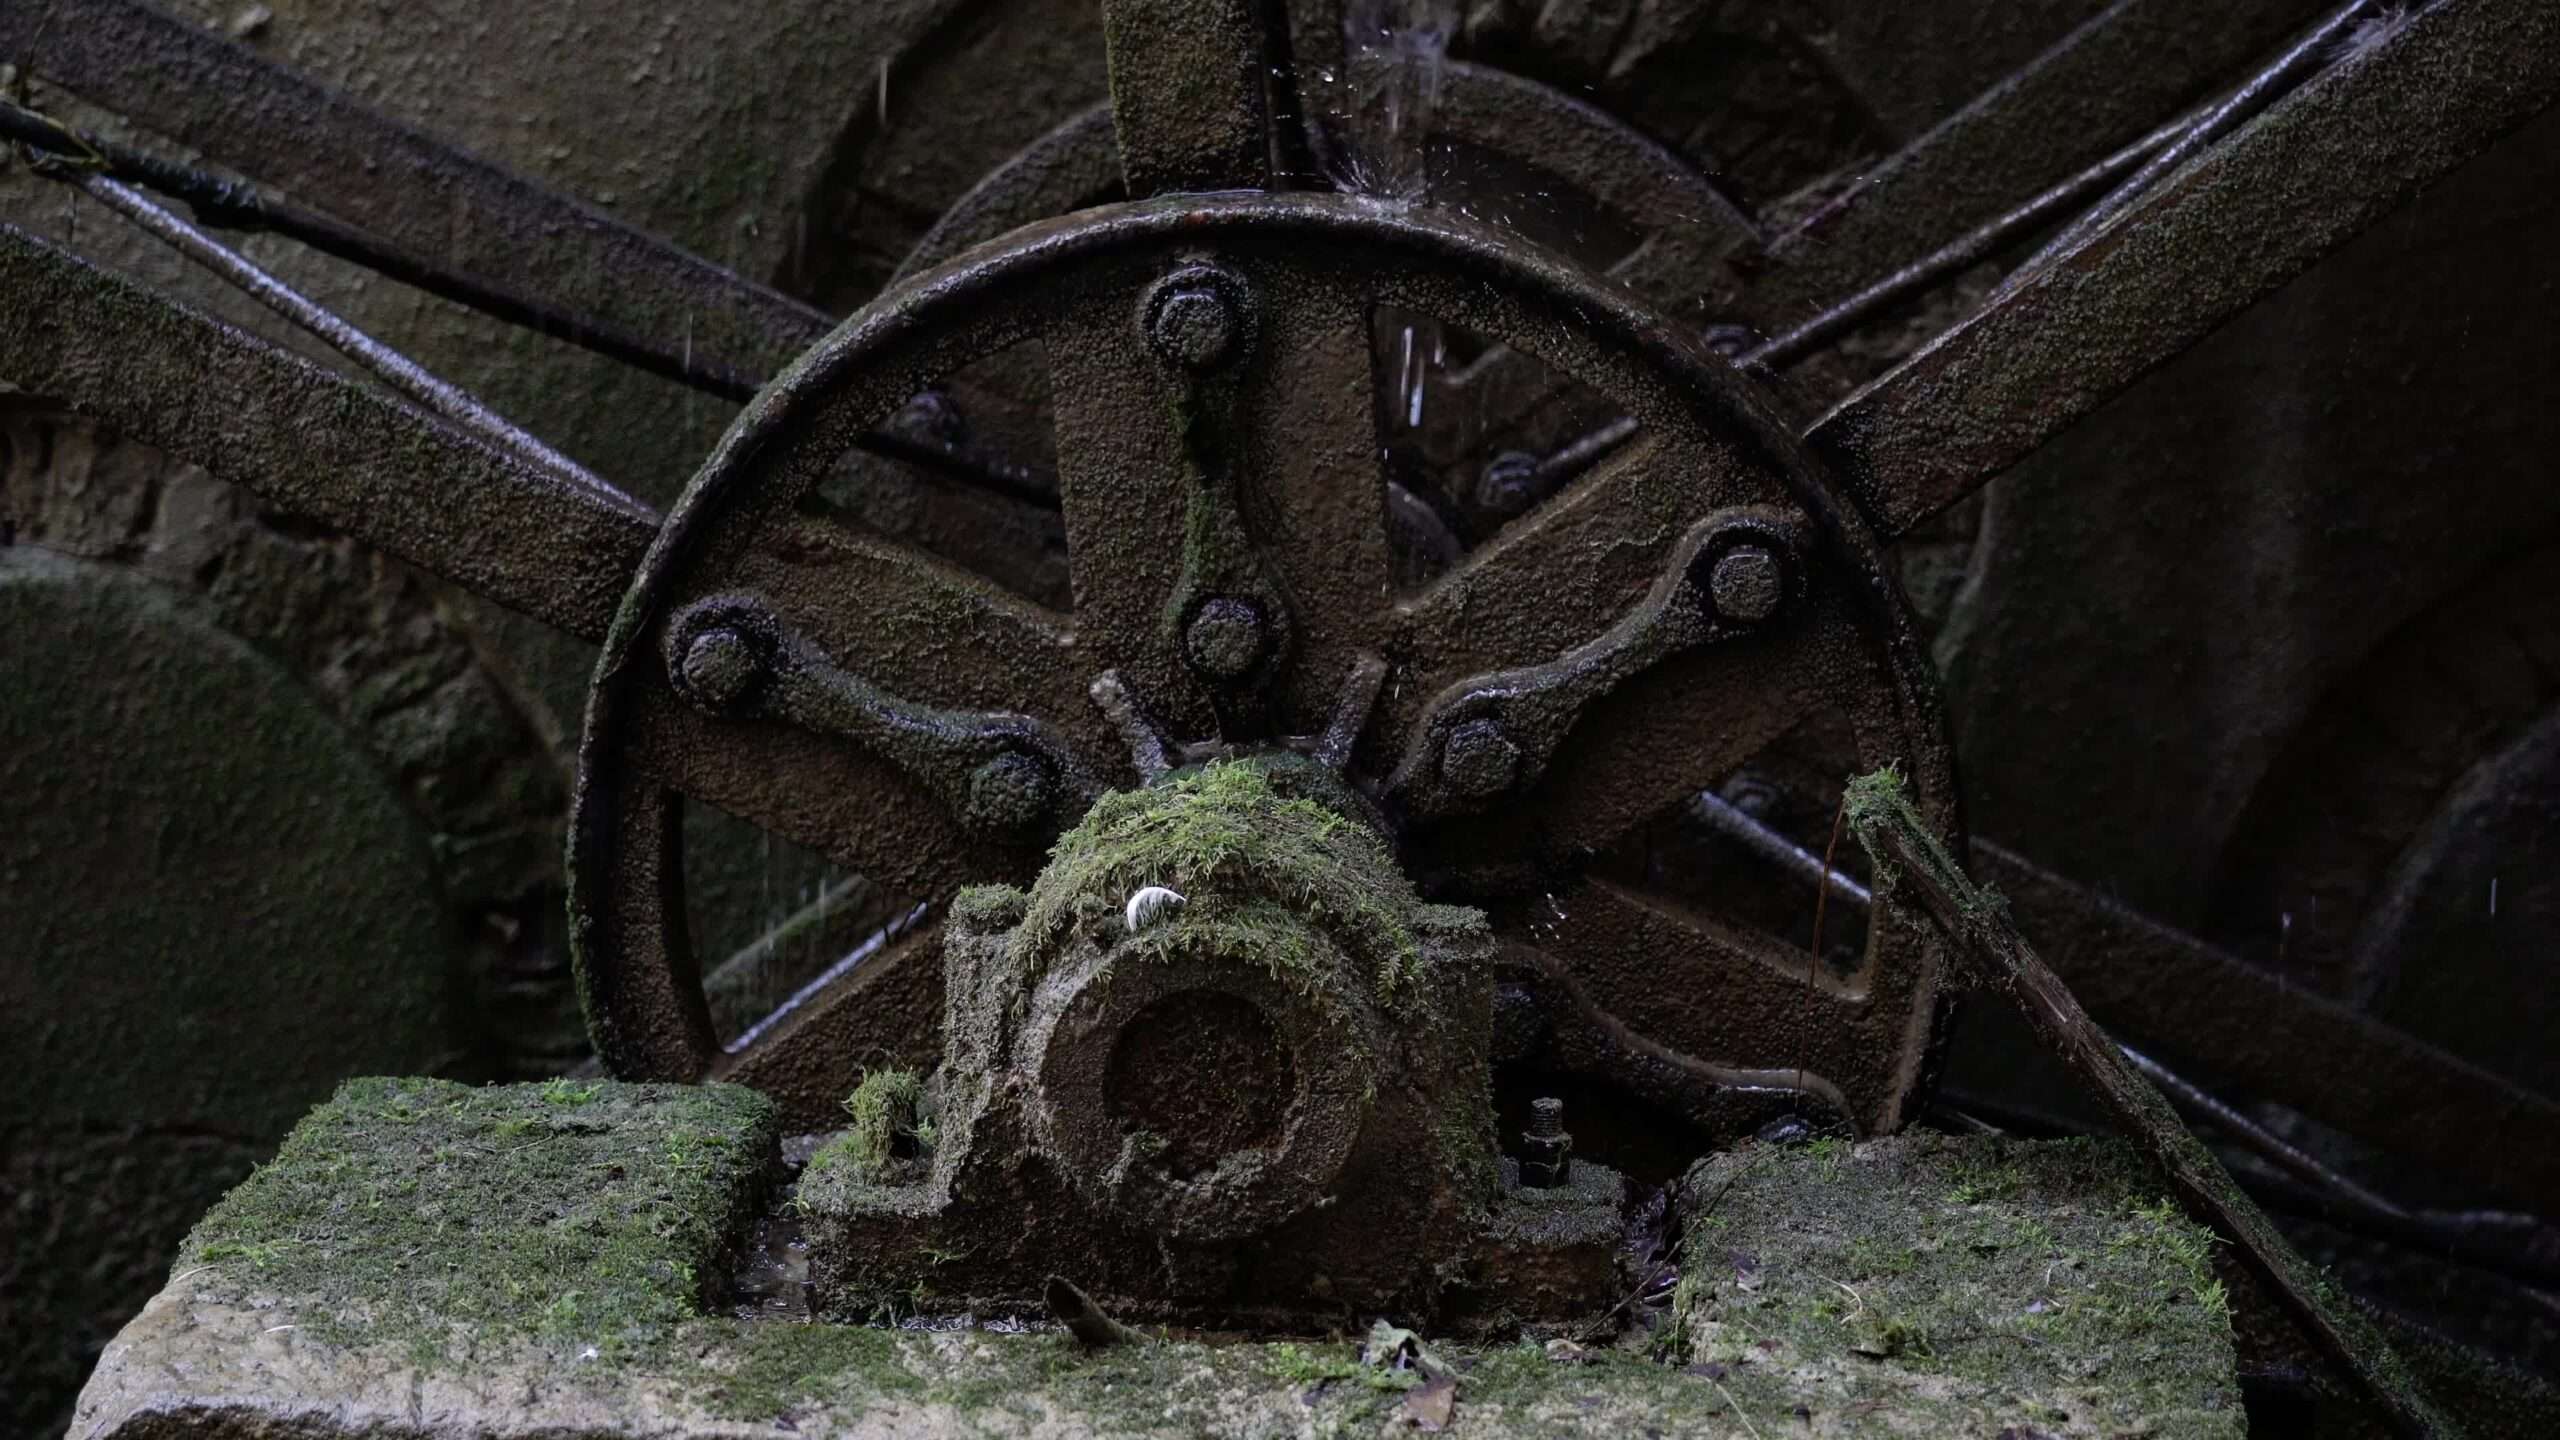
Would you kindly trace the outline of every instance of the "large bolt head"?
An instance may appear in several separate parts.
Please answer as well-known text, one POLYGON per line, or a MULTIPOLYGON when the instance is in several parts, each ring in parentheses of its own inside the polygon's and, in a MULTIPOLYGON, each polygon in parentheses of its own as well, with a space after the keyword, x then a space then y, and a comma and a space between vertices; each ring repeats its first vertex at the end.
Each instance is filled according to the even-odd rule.
POLYGON ((1200 269, 1172 276, 1152 294, 1145 316, 1146 337, 1155 353, 1169 365, 1198 375, 1227 363, 1243 346, 1245 323, 1234 281, 1220 272, 1200 269))
POLYGON ((1249 602, 1231 597, 1214 597, 1201 606, 1186 629, 1184 640, 1186 657, 1196 670, 1211 680, 1227 682, 1243 678, 1262 662, 1269 648, 1269 639, 1260 609, 1249 602))
POLYGON ((887 428, 903 436, 931 444, 956 445, 966 438, 966 426, 956 405, 946 393, 938 390, 927 390, 914 395, 890 417, 887 428))
POLYGON ((1479 507, 1502 516, 1515 516, 1528 510, 1539 497, 1537 457, 1522 451, 1505 451, 1488 461, 1476 484, 1475 497, 1479 507))
POLYGON ((1035 756, 1010 748, 978 766, 970 776, 965 818, 974 828, 991 831, 1020 831, 1035 825, 1049 813, 1054 796, 1054 782, 1047 765, 1035 756))
POLYGON ((1496 719, 1478 718, 1455 726, 1443 744, 1439 768, 1442 781, 1458 794, 1471 799, 1485 799, 1504 793, 1516 783, 1523 755, 1496 719))
POLYGON ((1716 559, 1709 576, 1708 596, 1718 617, 1745 623, 1757 623, 1774 614, 1784 600, 1786 579, 1783 563, 1774 552, 1757 544, 1739 544, 1716 559))
POLYGON ((684 693, 702 707, 716 713, 733 711, 747 703, 767 679, 767 663, 762 648, 741 630, 726 625, 709 628, 690 638, 679 663, 676 679, 684 693))

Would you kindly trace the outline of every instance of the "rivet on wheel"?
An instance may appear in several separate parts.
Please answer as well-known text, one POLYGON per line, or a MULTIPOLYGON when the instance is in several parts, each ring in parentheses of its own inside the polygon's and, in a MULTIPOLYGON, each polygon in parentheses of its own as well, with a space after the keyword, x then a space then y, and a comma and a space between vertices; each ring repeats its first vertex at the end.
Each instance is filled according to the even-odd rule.
POLYGON ((1538 460, 1536 456, 1520 451, 1507 451, 1493 457, 1480 474, 1475 492, 1478 507, 1508 517, 1525 512, 1539 499, 1538 460))
POLYGON ((1194 669, 1209 679, 1224 682, 1241 679, 1259 665, 1269 650, 1268 633, 1260 609, 1249 601, 1223 596, 1210 599, 1198 609, 1184 632, 1185 655, 1194 669))
POLYGON ((1150 298, 1146 315, 1146 333, 1151 348, 1166 363, 1196 374, 1208 372, 1229 360, 1240 349, 1245 322, 1232 289, 1236 282, 1214 271, 1200 269, 1176 274, 1159 287, 1150 298))
POLYGON ((996 831, 1015 831, 1027 829, 1048 815, 1055 788, 1047 764, 1020 750, 1008 749, 978 766, 970 776, 965 818, 973 828, 996 831))
POLYGON ((714 626, 694 636, 686 646, 675 676, 678 687, 698 705, 715 713, 731 711, 745 704, 767 679, 767 668, 763 650, 746 633, 729 626, 714 626))
POLYGON ((1785 597, 1785 573, 1783 563, 1770 549, 1756 544, 1739 544, 1715 560, 1709 577, 1708 596, 1717 615, 1724 619, 1754 624, 1774 614, 1785 597))
POLYGON ((921 442, 945 446, 959 445, 967 437, 967 426, 957 406, 947 393, 939 390, 925 390, 913 396, 890 417, 887 427, 898 435, 921 442))
POLYGON ((1480 717, 1455 726, 1443 744, 1439 766, 1441 778, 1453 791, 1472 799, 1488 798, 1509 790, 1517 780, 1522 758, 1519 748, 1505 733, 1499 721, 1480 717))

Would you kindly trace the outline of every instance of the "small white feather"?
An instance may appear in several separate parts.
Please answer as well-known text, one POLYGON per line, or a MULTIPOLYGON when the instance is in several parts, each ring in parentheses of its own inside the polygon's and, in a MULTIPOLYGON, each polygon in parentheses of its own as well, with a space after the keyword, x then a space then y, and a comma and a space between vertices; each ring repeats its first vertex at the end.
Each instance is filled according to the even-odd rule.
POLYGON ((1186 903, 1185 897, 1172 889, 1161 886, 1147 886, 1130 895, 1125 908, 1125 918, 1127 929, 1133 933, 1148 923, 1163 910, 1180 907, 1186 903))

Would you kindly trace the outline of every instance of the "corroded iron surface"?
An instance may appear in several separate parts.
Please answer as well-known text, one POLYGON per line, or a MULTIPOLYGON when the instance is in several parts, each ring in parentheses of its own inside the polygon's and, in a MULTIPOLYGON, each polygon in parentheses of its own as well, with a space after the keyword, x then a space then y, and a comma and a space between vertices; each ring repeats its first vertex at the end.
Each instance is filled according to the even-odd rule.
MULTIPOLYGON (((691 1077, 761 1062, 723 1051, 702 1007, 684 937, 669 809, 678 795, 722 806, 922 897, 979 881, 1025 881, 1082 803, 1064 786, 1028 831, 991 835, 887 750, 768 718, 725 716, 683 696, 670 627, 713 597, 746 595, 869 687, 943 710, 1004 708, 1042 721, 1064 749, 1042 762, 1129 784, 1137 769, 1124 728, 1086 693, 1108 676, 1171 743, 1282 746, 1335 725, 1347 678, 1383 661, 1384 689, 1342 729, 1349 773, 1385 805, 1407 866, 1437 898, 1487 903, 1516 919, 1515 946, 1576 994, 1595 994, 1683 1061, 1703 1118, 1734 1126, 1774 1105, 1805 1103, 1873 1129, 1895 1126, 1919 1081, 1937 993, 1932 950, 1888 916, 1865 954, 1812 980, 1775 942, 1684 916, 1676 903, 1571 887, 1583 859, 1708 782, 1813 705, 1846 715, 1866 763, 1904 765, 1945 819, 1950 784, 1929 681, 1902 607, 1851 512, 1732 371, 1567 266, 1464 223, 1316 196, 1154 202, 1057 221, 907 284, 846 326, 749 410, 661 531, 598 671, 573 850, 589 996, 607 1058, 629 1072, 691 1077), (1649 430, 1575 489, 1418 593, 1396 592, 1375 454, 1365 313, 1380 304, 1455 315, 1611 396, 1649 430), (797 507, 851 435, 940 375, 1030 337, 1049 353, 1075 609, 1046 611, 797 507), (1571 919, 1540 937, 1525 900, 1552 890, 1571 919), (1449 778, 1467 789, 1470 815, 1441 803, 1449 778), (1393 779, 1418 767, 1434 778, 1427 793, 1393 779)), ((814 1122, 849 1088, 862 1062, 842 1051, 831 1062, 788 1066, 811 1086, 790 1101, 814 1122)))

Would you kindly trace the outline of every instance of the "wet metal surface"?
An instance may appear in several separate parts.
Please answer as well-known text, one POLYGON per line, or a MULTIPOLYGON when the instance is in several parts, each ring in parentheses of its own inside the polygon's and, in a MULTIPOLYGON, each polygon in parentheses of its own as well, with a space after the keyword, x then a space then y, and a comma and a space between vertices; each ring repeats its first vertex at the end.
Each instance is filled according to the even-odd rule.
POLYGON ((2102 230, 2013 284, 1996 302, 1827 414, 1808 438, 1837 465, 1887 536, 1896 536, 1966 494, 2354 234, 2413 189, 2456 165, 2560 96, 2560 12, 2538 0, 2439 0, 2381 37, 2354 49, 2247 127, 2125 208, 2102 230))
MULTIPOLYGON (((1620 662, 1565 667, 1609 683, 1577 697, 1587 723, 1538 742, 1556 758, 1494 825, 1409 827, 1407 860, 1448 898, 1498 898, 1516 867, 1573 863, 1546 846, 1597 847, 1710 780, 1731 754, 1701 736, 1745 746, 1818 694, 1854 713, 1877 764, 1897 759, 1943 796, 1945 755, 1908 628, 1849 517, 1727 369, 1663 336, 1638 309, 1486 231, 1313 196, 1161 201, 1054 222, 903 293, 851 324, 750 414, 662 532, 605 661, 587 744, 577 863, 590 988, 609 1055, 637 1073, 700 1074, 712 1062, 690 976, 659 813, 670 791, 712 801, 922 896, 1033 873, 1042 847, 984 842, 948 800, 917 789, 883 753, 768 720, 719 720, 669 694, 663 665, 616 658, 669 652, 663 625, 708 597, 747 594, 868 684, 935 708, 1006 706, 1041 720, 1094 775, 1130 777, 1125 726, 1087 697, 1106 671, 1154 733, 1239 743, 1326 732, 1369 651, 1386 660, 1377 712, 1329 746, 1372 784, 1428 729, 1424 699, 1492 668, 1608 653, 1620 662), (1484 331, 1536 348, 1653 419, 1659 439, 1411 603, 1396 603, 1383 575, 1384 492, 1358 443, 1374 390, 1359 316, 1380 301, 1462 312, 1484 331), (1037 612, 880 543, 830 533, 791 507, 841 441, 929 378, 1029 333, 1050 343, 1078 605, 1071 617, 1037 612), (1251 308, 1250 333, 1165 349, 1143 296, 1205 254, 1251 308), (1191 637, 1221 597, 1274 629, 1267 660, 1204 669, 1191 637), (1749 644, 1684 651, 1640 603, 1648 590, 1696 622, 1717 602, 1766 617, 1749 644), (1652 534, 1668 543, 1618 546, 1561 596, 1543 557, 1588 535, 1652 534), (1779 561, 1777 592, 1751 564, 1717 571, 1741 546, 1735 524, 1779 561), (1767 604, 1802 585, 1802 607, 1767 604)), ((1758 1040, 1706 1010, 1652 1008, 1645 1023, 1677 1051, 1710 1051, 1741 1084, 1781 1088, 1819 1069, 1827 1098, 1876 1128, 1890 1127, 1918 1078, 1935 993, 1928 951, 1888 924, 1838 1008, 1805 1009, 1796 968, 1727 948, 1694 982, 1723 1006, 1788 1017, 1758 1040)), ((1662 957, 1603 929, 1573 963, 1615 996, 1662 988, 1662 957)))
MULTIPOLYGON (((1880 547, 1968 493, 2560 93, 2560 15, 2531 0, 2442 0, 2380 24, 2350 4, 2261 68, 2314 7, 2268 0, 2203 12, 2168 0, 2117 3, 1774 240, 1689 162, 1562 90, 1440 54, 1376 79, 1415 130, 1362 196, 1188 195, 1269 184, 1273 159, 1355 138, 1295 130, 1302 103, 1270 68, 1326 49, 1300 12, 1283 36, 1256 4, 1118 0, 1105 8, 1115 105, 1074 116, 943 217, 902 287, 829 334, 827 317, 381 117, 195 27, 121 0, 57 0, 0 11, 0 48, 69 88, 383 234, 644 336, 685 317, 715 389, 806 359, 756 398, 653 540, 656 518, 396 370, 410 394, 499 438, 497 447, 169 305, 12 231, 0 231, 0 338, 10 378, 606 649, 584 743, 575 856, 582 975, 602 1050, 625 1074, 733 1078, 774 1090, 803 1124, 826 1117, 864 1064, 936 1057, 944 932, 918 920, 965 883, 1027 880, 1093 795, 1231 749, 1310 750, 1347 775, 1432 895, 1491 912, 1529 1051, 1617 1079, 1713 1132, 1737 1133, 1785 1106, 1891 1129, 1923 1088, 1938 1032, 1939 947, 1904 913, 1886 913, 1840 967, 1590 862, 1816 712, 1842 715, 1858 767, 1902 765, 1934 826, 1955 840, 1954 781, 1932 675, 1880 547), (724 1047, 688 947, 678 813, 712 804, 926 905, 724 1047), (1468 477, 1512 523, 1470 553, 1450 539, 1426 583, 1403 591, 1396 540, 1441 518, 1382 469, 1370 323, 1381 309, 1426 316, 1488 342, 1438 407, 1583 384, 1625 416, 1561 453, 1468 477), (1062 509, 1071 602, 1046 608, 806 503, 850 445, 946 468, 1015 503, 1062 509), (1827 414, 1801 443, 1758 385, 1700 345, 1692 307, 1780 333, 1723 347, 1773 366, 1814 349, 2121 181, 1979 312, 1827 414), (1628 235, 1610 285, 1519 235, 1424 210, 1423 126, 1580 184, 1628 235), (1056 474, 970 444, 965 367, 1027 340, 1047 352, 1056 474), (1044 222, 961 259, 963 246, 1097 197, 1120 175, 1142 203, 1044 222)), ((2171 1027, 2236 1083, 2510 1193, 2554 1193, 2553 1146, 2468 1147, 2482 1114, 2531 1136, 2560 1134, 2552 1106, 2342 1009, 2305 997, 1984 846, 2091 1005, 2171 1027), (2145 967, 2073 960, 2089 934, 2144 957, 2145 967)))

